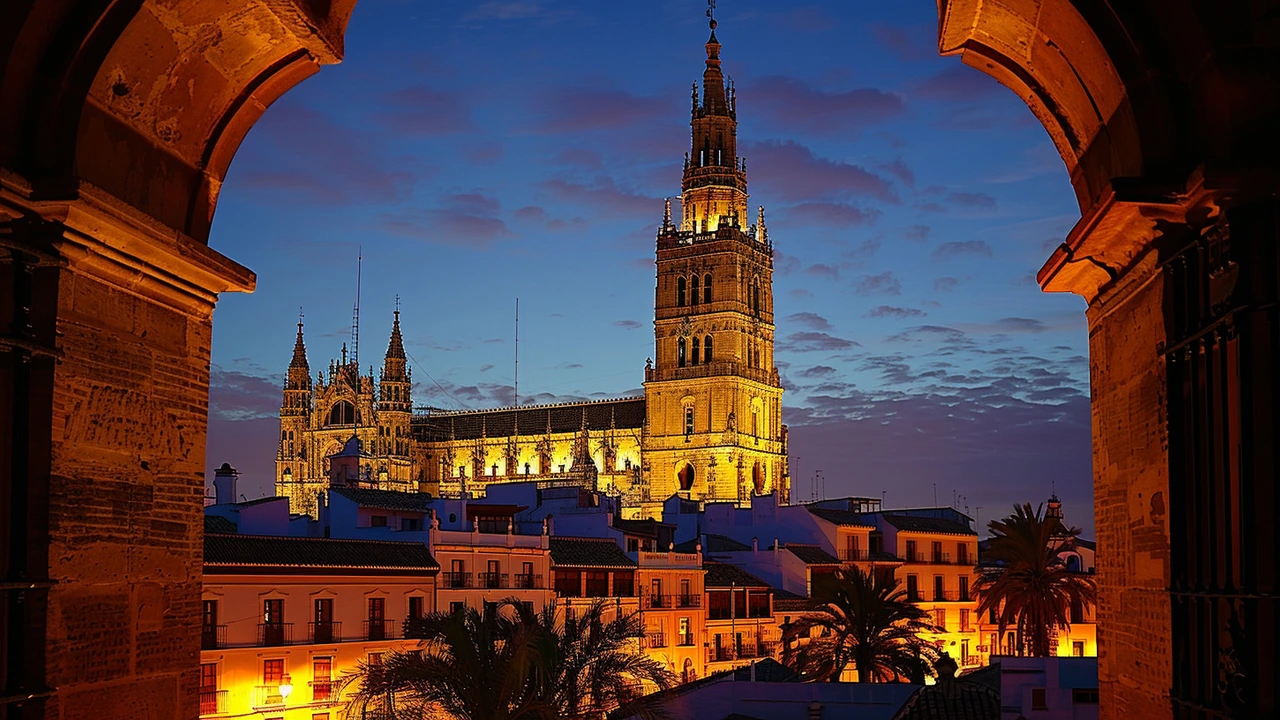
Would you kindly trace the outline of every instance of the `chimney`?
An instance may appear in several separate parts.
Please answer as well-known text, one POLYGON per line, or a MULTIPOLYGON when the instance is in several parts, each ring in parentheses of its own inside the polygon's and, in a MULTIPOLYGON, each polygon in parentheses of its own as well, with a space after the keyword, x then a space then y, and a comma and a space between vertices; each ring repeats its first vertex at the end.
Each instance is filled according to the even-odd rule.
POLYGON ((216 504, 228 504, 236 502, 237 494, 237 485, 238 471, 225 462, 215 470, 214 487, 216 504))

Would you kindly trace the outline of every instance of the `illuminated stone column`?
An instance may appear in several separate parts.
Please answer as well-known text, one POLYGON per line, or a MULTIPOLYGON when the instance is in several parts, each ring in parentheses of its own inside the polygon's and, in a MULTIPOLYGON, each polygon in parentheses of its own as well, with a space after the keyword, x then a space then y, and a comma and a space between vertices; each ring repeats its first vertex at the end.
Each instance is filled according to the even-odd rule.
MULTIPOLYGON (((27 280, 12 286, 29 303, 33 357, 24 373, 31 382, 26 398, 5 407, 26 408, 31 442, 24 456, 27 477, 13 479, 26 490, 31 582, 38 584, 47 576, 51 586, 31 593, 28 614, 36 613, 26 640, 39 644, 44 630, 45 683, 56 690, 41 714, 33 704, 22 717, 125 717, 192 718, 196 716, 202 545, 201 507, 203 503, 212 311, 219 291, 253 289, 254 274, 195 241, 163 231, 87 192, 76 202, 18 204, 18 197, 0 197, 15 218, 0 226, 11 252, 6 272, 18 273, 23 256, 40 261, 27 280)), ((20 388, 22 378, 10 373, 5 392, 20 388)), ((25 300, 19 297, 4 313, 12 318, 25 300)), ((6 372, 14 372, 13 345, 6 355, 6 372)))

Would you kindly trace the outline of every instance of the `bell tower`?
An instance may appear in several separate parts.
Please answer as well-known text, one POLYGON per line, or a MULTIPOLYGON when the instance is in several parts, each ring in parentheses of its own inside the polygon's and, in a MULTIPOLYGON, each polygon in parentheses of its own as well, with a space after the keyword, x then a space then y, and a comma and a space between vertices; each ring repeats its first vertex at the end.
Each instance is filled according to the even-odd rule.
POLYGON ((412 417, 411 392, 412 385, 411 374, 407 366, 399 318, 398 300, 394 314, 393 325, 378 387, 379 395, 377 409, 378 439, 374 454, 382 459, 378 469, 381 488, 416 492, 418 486, 410 476, 411 470, 410 426, 412 417))
POLYGON ((292 359, 287 372, 280 412, 280 434, 276 465, 276 493, 290 498, 290 507, 302 512, 313 512, 316 493, 323 489, 323 484, 314 475, 308 453, 310 423, 313 403, 313 389, 304 340, 302 318, 300 313, 292 359))
POLYGON ((748 502, 751 495, 778 491, 783 502, 789 501, 785 429, 781 422, 781 384, 773 360, 774 331, 772 285, 773 253, 761 206, 754 224, 749 223, 746 163, 736 153, 736 90, 722 72, 716 20, 711 19, 701 94, 695 83, 692 94, 690 153, 685 157, 679 222, 673 222, 669 200, 656 238, 655 361, 646 371, 646 466, 653 500, 662 500, 676 492, 694 499, 748 502))

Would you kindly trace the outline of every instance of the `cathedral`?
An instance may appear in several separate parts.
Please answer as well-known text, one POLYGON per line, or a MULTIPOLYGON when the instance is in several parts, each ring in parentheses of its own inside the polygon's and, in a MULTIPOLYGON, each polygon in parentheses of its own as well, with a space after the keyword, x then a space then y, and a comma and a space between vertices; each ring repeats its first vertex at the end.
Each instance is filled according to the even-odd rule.
POLYGON ((700 96, 696 83, 692 91, 691 148, 684 161, 679 219, 673 219, 669 199, 657 235, 653 358, 645 365, 644 397, 483 410, 414 412, 411 402, 412 386, 396 311, 380 378, 361 374, 356 357, 329 363, 328 372, 311 377, 300 323, 283 395, 276 475, 277 494, 290 497, 291 512, 315 515, 319 495, 333 483, 452 496, 483 495, 488 484, 526 480, 582 486, 621 496, 628 517, 660 517, 662 502, 675 494, 695 500, 749 503, 751 495, 778 492, 782 502, 790 501, 786 427, 781 420, 782 386, 774 362, 773 253, 762 206, 750 225, 746 164, 736 151, 736 93, 731 82, 726 85, 713 21, 700 96))

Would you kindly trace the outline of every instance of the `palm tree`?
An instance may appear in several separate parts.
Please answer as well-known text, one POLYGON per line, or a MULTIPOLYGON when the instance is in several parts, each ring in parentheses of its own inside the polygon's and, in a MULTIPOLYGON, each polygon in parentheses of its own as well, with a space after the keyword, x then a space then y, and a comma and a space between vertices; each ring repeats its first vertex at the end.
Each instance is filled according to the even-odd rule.
POLYGON ((805 679, 815 681, 836 681, 851 662, 862 682, 882 682, 904 677, 920 677, 927 663, 932 664, 939 656, 938 650, 921 635, 937 629, 926 621, 928 614, 906 600, 906 593, 892 576, 866 573, 855 567, 838 570, 826 586, 825 601, 817 610, 803 616, 784 631, 784 661, 805 679))
POLYGON ((993 535, 983 559, 995 561, 998 566, 981 575, 973 588, 979 600, 978 615, 995 611, 999 637, 1003 638, 1010 627, 1016 628, 1018 641, 1013 646, 1016 655, 1047 656, 1051 654, 1051 636, 1059 629, 1070 629, 1071 607, 1094 604, 1096 589, 1092 577, 1068 570, 1058 554, 1073 548, 1080 529, 1064 527, 1059 519, 1042 516, 1043 505, 1034 509, 1028 503, 1014 507, 1014 513, 1002 520, 991 520, 989 527, 993 535))
MULTIPOLYGON (((642 632, 638 615, 620 615, 606 620, 606 605, 599 601, 576 618, 561 619, 552 605, 537 613, 512 599, 484 613, 470 607, 450 613, 435 613, 407 621, 406 636, 421 639, 421 646, 412 652, 388 654, 380 665, 363 665, 343 683, 357 686, 349 697, 348 719, 417 720, 436 707, 461 720, 550 720, 554 718, 596 718, 637 697, 643 681, 664 689, 672 685, 673 677, 663 666, 640 653, 634 641, 642 632)), ((641 712, 647 711, 644 701, 636 705, 641 712)))

